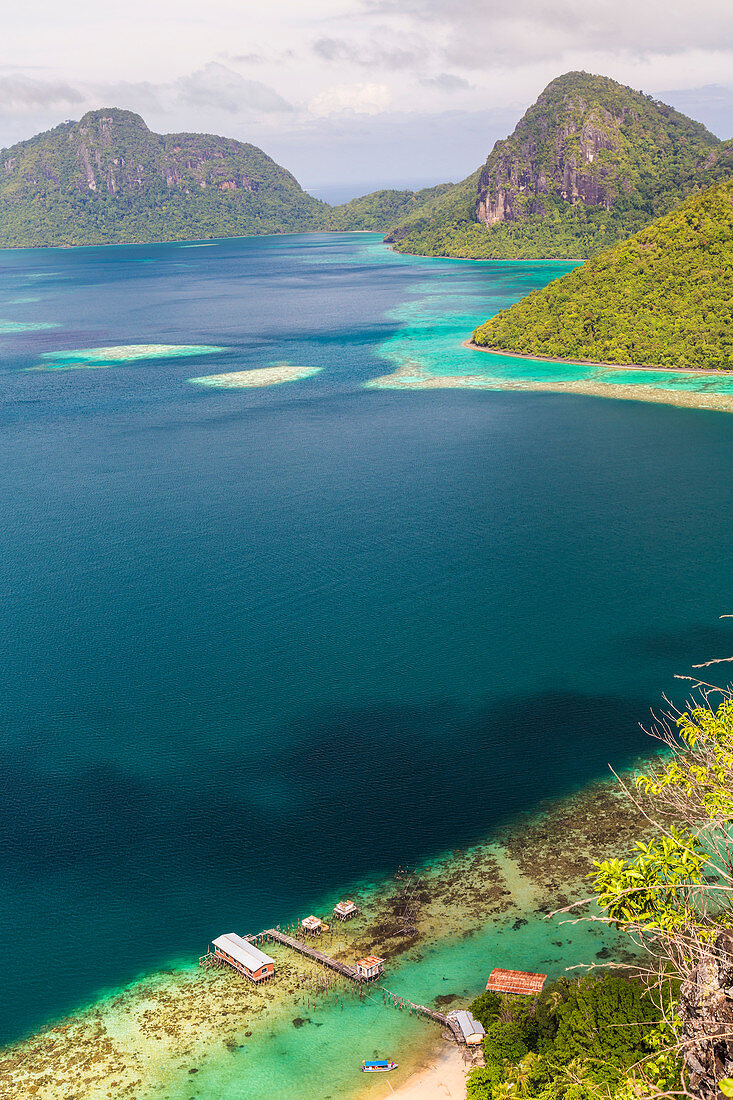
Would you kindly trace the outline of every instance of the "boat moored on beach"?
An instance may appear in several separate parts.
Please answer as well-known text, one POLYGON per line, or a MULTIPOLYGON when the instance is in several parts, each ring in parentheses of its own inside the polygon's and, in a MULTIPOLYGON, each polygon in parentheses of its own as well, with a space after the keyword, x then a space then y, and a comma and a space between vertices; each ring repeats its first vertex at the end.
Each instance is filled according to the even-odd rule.
POLYGON ((387 1072, 398 1068, 398 1064, 390 1060, 378 1060, 376 1061, 364 1061, 362 1065, 362 1072, 387 1072))

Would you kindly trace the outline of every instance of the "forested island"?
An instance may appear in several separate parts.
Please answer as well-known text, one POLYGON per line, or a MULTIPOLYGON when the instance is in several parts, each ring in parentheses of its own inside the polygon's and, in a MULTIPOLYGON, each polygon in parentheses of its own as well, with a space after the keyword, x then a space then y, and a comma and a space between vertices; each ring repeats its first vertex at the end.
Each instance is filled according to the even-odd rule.
POLYGON ((733 321, 731 317, 731 288, 733 284, 733 180, 725 181, 691 198, 677 210, 657 220, 642 231, 497 314, 473 332, 475 345, 526 355, 618 364, 632 364, 680 368, 733 369, 733 321))
POLYGON ((334 207, 307 194, 292 175, 256 146, 216 135, 189 133, 160 135, 151 131, 139 115, 115 107, 90 111, 78 122, 68 122, 0 152, 0 247, 69 246, 186 240, 292 232, 374 230, 382 232, 446 189, 448 184, 418 192, 385 189, 334 207))

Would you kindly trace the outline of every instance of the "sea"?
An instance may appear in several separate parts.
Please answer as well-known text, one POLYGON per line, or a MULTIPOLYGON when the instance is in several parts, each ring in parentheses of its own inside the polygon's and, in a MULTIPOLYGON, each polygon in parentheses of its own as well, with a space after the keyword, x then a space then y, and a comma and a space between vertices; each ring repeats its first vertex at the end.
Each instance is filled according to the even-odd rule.
MULTIPOLYGON (((544 800, 572 793, 632 761, 649 746, 641 725, 665 695, 684 700, 692 664, 731 653, 731 628, 718 617, 733 610, 733 419, 726 413, 564 393, 376 388, 368 384, 408 362, 442 374, 481 370, 462 343, 486 317, 569 270, 573 264, 432 260, 395 254, 374 234, 313 234, 154 245, 0 252, 0 868, 0 1040, 10 1042, 148 973, 194 961, 221 932, 251 932, 304 914, 322 898, 476 843, 544 800), (249 372, 284 365, 289 381, 253 386, 249 372), (248 373, 246 386, 212 384, 210 376, 248 373)), ((460 948, 479 990, 487 976, 465 943, 460 948)))

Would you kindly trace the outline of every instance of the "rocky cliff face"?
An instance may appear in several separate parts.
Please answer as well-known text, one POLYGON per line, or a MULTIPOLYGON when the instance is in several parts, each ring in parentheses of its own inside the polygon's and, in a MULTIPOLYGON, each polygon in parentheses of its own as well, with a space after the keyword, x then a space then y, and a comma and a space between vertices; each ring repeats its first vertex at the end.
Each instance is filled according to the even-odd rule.
MULTIPOLYGON (((215 187, 222 191, 258 191, 261 181, 251 170, 253 160, 260 159, 263 167, 279 168, 255 146, 217 136, 192 134, 157 135, 150 131, 140 116, 116 108, 87 113, 77 124, 71 123, 16 147, 2 160, 2 177, 11 188, 37 189, 61 183, 92 192, 103 191, 114 194, 127 190, 138 192, 159 181, 169 188, 196 186, 200 188, 215 187)), ((292 176, 283 169, 278 169, 283 178, 298 187, 292 176)))
POLYGON ((686 159, 692 164, 712 152, 719 141, 701 126, 670 108, 613 81, 583 73, 568 73, 552 82, 522 118, 511 136, 495 145, 479 178, 475 220, 488 226, 546 214, 551 200, 608 210, 634 195, 651 199, 656 175, 659 188, 665 187, 664 173, 686 159))
POLYGON ((608 112, 602 119, 592 117, 584 121, 578 130, 568 123, 553 132, 548 119, 542 119, 543 136, 539 141, 531 134, 524 139, 518 134, 514 149, 506 142, 498 143, 480 177, 476 219, 487 225, 515 220, 523 214, 544 214, 542 196, 553 193, 567 203, 583 202, 587 206, 600 206, 609 210, 613 204, 615 182, 598 158, 602 150, 612 151, 616 147, 612 136, 620 121, 608 112), (518 196, 524 197, 525 202, 517 203, 518 196))
POLYGON ((708 961, 697 967, 681 987, 680 1012, 682 1019, 683 1058, 689 1075, 689 1086, 693 1094, 704 1100, 725 1100, 717 1082, 726 1077, 733 1077, 733 933, 723 933, 718 938, 708 961))
POLYGON ((698 123, 650 97, 607 78, 582 72, 571 72, 552 80, 507 139, 497 142, 480 171, 394 226, 387 237, 401 252, 480 258, 573 258, 590 256, 633 234, 680 203, 687 195, 722 177, 726 159, 718 155, 720 140, 698 123))

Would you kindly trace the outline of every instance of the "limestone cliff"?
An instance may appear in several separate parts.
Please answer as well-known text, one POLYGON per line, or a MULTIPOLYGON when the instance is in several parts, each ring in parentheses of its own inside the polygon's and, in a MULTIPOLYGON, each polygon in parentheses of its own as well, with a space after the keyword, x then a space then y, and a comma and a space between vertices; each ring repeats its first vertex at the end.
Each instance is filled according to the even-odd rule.
POLYGON ((476 219, 488 225, 547 212, 546 195, 566 202, 609 210, 636 197, 653 203, 656 197, 674 185, 675 177, 713 153, 719 143, 704 127, 649 97, 604 78, 582 73, 568 73, 551 82, 518 124, 512 136, 496 144, 479 178, 476 219))
POLYGON ((678 203, 698 185, 703 186, 721 175, 712 168, 721 142, 702 126, 666 105, 607 78, 573 71, 551 81, 508 138, 496 143, 479 174, 469 209, 465 200, 468 181, 455 187, 451 201, 435 209, 420 212, 389 234, 401 250, 434 255, 561 257, 588 256, 632 234, 678 203))

